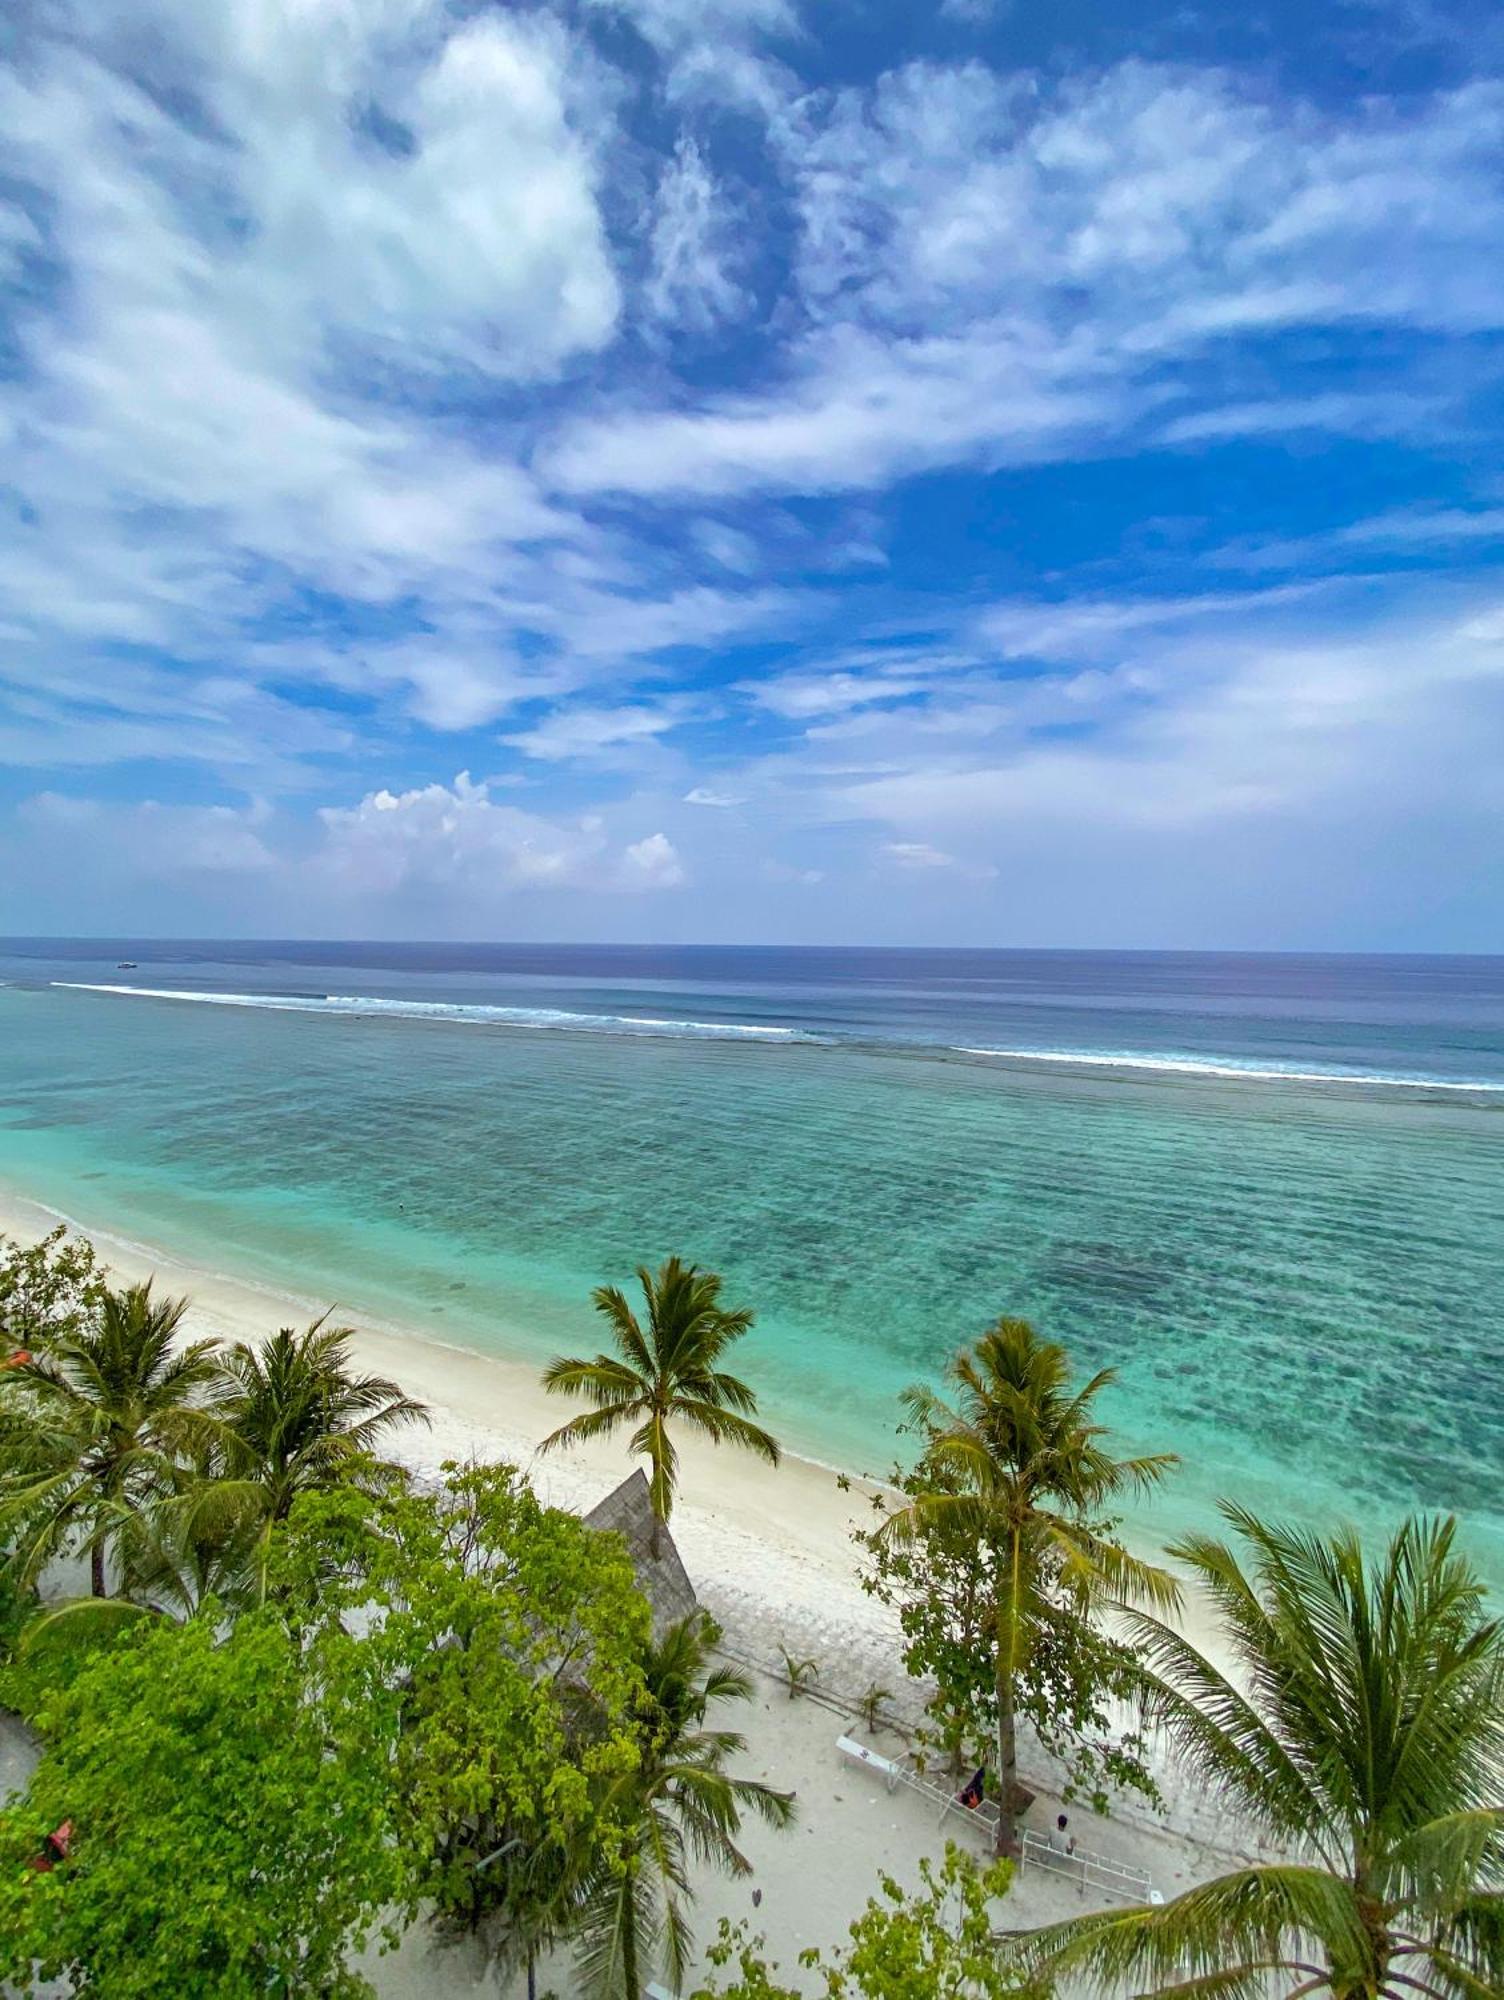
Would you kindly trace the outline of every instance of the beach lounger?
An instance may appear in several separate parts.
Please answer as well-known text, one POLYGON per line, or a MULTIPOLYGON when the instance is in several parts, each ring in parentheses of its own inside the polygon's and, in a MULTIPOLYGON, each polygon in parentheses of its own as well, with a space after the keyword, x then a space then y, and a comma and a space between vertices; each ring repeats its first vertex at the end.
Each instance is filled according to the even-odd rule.
POLYGON ((838 1740, 836 1747, 841 1756, 848 1761, 873 1771, 884 1778, 890 1791, 902 1774, 894 1762, 869 1747, 843 1734, 838 1740))
POLYGON ((891 1792, 899 1785, 917 1793, 939 1809, 941 1822, 952 1811, 959 1813, 968 1824, 990 1831, 996 1825, 997 1807, 994 1801, 985 1800, 975 1807, 967 1806, 954 1790, 937 1783, 908 1766, 890 1759, 852 1738, 844 1735, 837 1739, 837 1752, 851 1764, 860 1766, 883 1778, 887 1790, 891 1792))

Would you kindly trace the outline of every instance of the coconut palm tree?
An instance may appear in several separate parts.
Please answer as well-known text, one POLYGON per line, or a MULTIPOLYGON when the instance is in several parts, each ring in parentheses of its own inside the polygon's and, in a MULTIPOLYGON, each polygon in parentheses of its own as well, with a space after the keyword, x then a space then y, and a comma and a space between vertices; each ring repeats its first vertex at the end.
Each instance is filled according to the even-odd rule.
POLYGON ((354 1373, 350 1365, 351 1328, 327 1326, 322 1317, 301 1332, 283 1327, 259 1348, 243 1341, 230 1346, 220 1359, 215 1407, 221 1428, 216 1474, 183 1495, 184 1522, 178 1532, 191 1543, 213 1547, 242 1533, 248 1517, 257 1524, 257 1546, 263 1558, 273 1528, 287 1517, 300 1493, 337 1483, 364 1469, 376 1444, 391 1430, 410 1422, 430 1423, 428 1411, 388 1378, 354 1373))
POLYGON ((704 1613, 696 1612, 670 1626, 649 1648, 643 1664, 645 1689, 638 1725, 640 1764, 610 1783, 603 1818, 623 1828, 621 1849, 587 1887, 579 1920, 579 1969, 587 1991, 603 2000, 639 2000, 651 1961, 661 1958, 677 1992, 687 1972, 692 1941, 685 1905, 690 1898, 687 1865, 690 1859, 740 1877, 750 1873, 750 1863, 735 1844, 743 1811, 752 1810, 772 1826, 784 1828, 794 1819, 794 1798, 753 1779, 731 1777, 723 1767, 746 1747, 739 1733, 705 1727, 707 1711, 718 1702, 751 1700, 753 1687, 744 1672, 710 1663, 711 1640, 704 1613))
POLYGON ((0 1481, 0 1527, 15 1531, 14 1570, 29 1583, 52 1557, 77 1544, 89 1550, 93 1596, 107 1594, 107 1553, 135 1509, 170 1487, 178 1459, 205 1446, 214 1433, 214 1418, 203 1405, 215 1375, 215 1341, 175 1345, 188 1300, 154 1296, 150 1282, 102 1293, 96 1312, 4 1376, 3 1448, 6 1471, 0 1481))
POLYGON ((1169 1552, 1189 1567, 1214 1604, 1238 1667, 1226 1676, 1174 1630, 1148 1614, 1134 1616, 1135 1635, 1156 1677, 1153 1706, 1196 1775, 1232 1800, 1290 1859, 1236 1870, 1162 1905, 1085 1917, 1012 1940, 1010 1952, 1045 1981, 1146 1995, 1327 1996, 1336 2000, 1489 2000, 1504 1992, 1504 1806, 1498 1804, 1504 1759, 1504 1623, 1488 1616, 1480 1578, 1456 1549, 1453 1520, 1408 1520, 1371 1565, 1351 1530, 1325 1538, 1223 1506, 1246 1556, 1213 1537, 1189 1536, 1169 1552))
POLYGON ((999 1797, 998 1853, 1017 1847, 1016 1724, 1020 1682, 1035 1648, 1063 1604, 1078 1617, 1123 1597, 1138 1597, 1164 1610, 1177 1603, 1178 1589, 1169 1573, 1130 1555, 1102 1527, 1102 1512, 1124 1491, 1150 1489, 1177 1461, 1169 1455, 1118 1460, 1106 1448, 1091 1406, 1115 1375, 1106 1369, 1073 1390, 1066 1352, 1020 1319, 1001 1318, 973 1347, 956 1355, 946 1371, 957 1395, 954 1407, 923 1384, 904 1392, 909 1422, 926 1439, 918 1475, 934 1474, 935 1486, 892 1514, 877 1533, 880 1539, 912 1544, 932 1533, 963 1537, 987 1550, 996 1584, 989 1614, 994 1649, 999 1797))
POLYGON ((619 1288, 603 1285, 592 1294, 595 1307, 608 1324, 617 1354, 599 1353, 592 1359, 555 1359, 544 1372, 543 1383, 550 1392, 584 1396, 596 1407, 570 1420, 543 1441, 542 1450, 566 1447, 634 1425, 630 1448, 648 1458, 654 1522, 652 1550, 660 1554, 660 1528, 668 1523, 674 1500, 678 1460, 669 1425, 681 1424, 714 1440, 743 1446, 776 1466, 781 1455, 775 1438, 750 1420, 757 1407, 756 1395, 743 1381, 717 1368, 724 1351, 749 1330, 755 1317, 749 1308, 727 1309, 720 1304, 722 1278, 670 1256, 655 1274, 643 1266, 636 1270, 648 1317, 645 1330, 619 1288))
POLYGON ((202 1493, 214 1480, 210 1453, 169 1468, 171 1487, 138 1504, 115 1501, 106 1531, 119 1583, 118 1595, 68 1598, 49 1603, 26 1623, 21 1644, 28 1659, 54 1643, 71 1648, 110 1642, 130 1623, 163 1617, 182 1623, 207 1611, 212 1616, 240 1610, 258 1596, 261 1519, 250 1505, 218 1509, 202 1505, 202 1493))

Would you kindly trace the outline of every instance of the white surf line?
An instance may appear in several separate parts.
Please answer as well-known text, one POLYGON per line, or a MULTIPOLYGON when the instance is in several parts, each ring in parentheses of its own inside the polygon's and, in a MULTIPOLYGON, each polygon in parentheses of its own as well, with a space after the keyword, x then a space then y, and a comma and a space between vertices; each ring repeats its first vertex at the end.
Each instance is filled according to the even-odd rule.
POLYGON ((175 1002, 358 1018, 395 1018, 437 1020, 466 1025, 501 1026, 608 1033, 640 1033, 657 1038, 747 1041, 803 1041, 815 1039, 795 1029, 780 1026, 605 1015, 556 1009, 515 1008, 477 1003, 411 1000, 378 996, 287 996, 153 988, 103 982, 52 981, 53 987, 126 997, 142 997, 175 1002))
POLYGON ((1356 1071, 1320 1072, 1239 1066, 1192 1060, 1060 1051, 1046 1051, 958 1046, 956 1052, 994 1059, 1075 1066, 1087 1066, 1268 1082, 1300 1081, 1386 1088, 1496 1094, 1504 1091, 1504 1084, 1396 1076, 1356 1071))

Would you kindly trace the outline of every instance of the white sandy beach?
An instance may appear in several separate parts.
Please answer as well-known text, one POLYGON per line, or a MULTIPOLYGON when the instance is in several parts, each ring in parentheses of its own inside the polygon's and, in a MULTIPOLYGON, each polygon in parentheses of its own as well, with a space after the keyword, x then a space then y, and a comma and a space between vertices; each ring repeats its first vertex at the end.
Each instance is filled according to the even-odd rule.
MULTIPOLYGON (((763 1896, 755 1921, 790 1974, 799 1948, 837 1942, 884 1870, 912 1881, 922 1854, 939 1855, 959 1826, 954 1815, 942 1829, 928 1803, 841 1764, 835 1738, 858 1725, 826 1702, 853 1701, 874 1681, 894 1691, 899 1715, 917 1715, 923 1695, 904 1681, 894 1618, 859 1586, 849 1529, 866 1514, 871 1489, 803 1459, 789 1458, 775 1471, 743 1456, 684 1440, 682 1490, 672 1529, 696 1591, 723 1626, 728 1649, 759 1668, 756 1708, 727 1722, 749 1736, 748 1769, 800 1794, 799 1828, 783 1837, 749 1827, 746 1842, 763 1896), (780 1644, 819 1661, 822 1701, 791 1701, 773 1678, 780 1644)), ((432 1411, 432 1427, 403 1433, 393 1455, 430 1474, 446 1459, 502 1459, 521 1465, 545 1499, 576 1511, 593 1505, 632 1468, 624 1446, 608 1444, 539 1459, 535 1443, 567 1416, 570 1406, 544 1393, 531 1369, 436 1342, 417 1329, 365 1324, 354 1343, 363 1365, 394 1377, 432 1411)), ((105 1218, 59 1215, 17 1193, 0 1190, 0 1232, 27 1243, 64 1219, 91 1239, 119 1279, 154 1278, 160 1289, 191 1296, 190 1333, 256 1341, 282 1324, 303 1324, 329 1304, 220 1274, 112 1233, 105 1218)), ((1072 1822, 1082 1844, 1145 1869, 1165 1895, 1212 1871, 1220 1852, 1248 1851, 1242 1831, 1168 1767, 1162 1777, 1168 1810, 1158 1819, 1135 1806, 1103 1821, 1076 1807, 1072 1822)), ((368 1968, 384 1995, 497 1990, 450 1950, 433 1963, 427 1941, 415 1935, 397 1955, 368 1968)), ((1029 1925, 1082 1907, 1076 1886, 1028 1873, 1010 1895, 1009 1921, 1029 1925)), ((720 1914, 753 1918, 749 1885, 708 1878, 700 1886, 698 1932, 708 1940, 720 1914)), ((1041 1791, 1030 1823, 1053 1824, 1058 1776, 1045 1761, 1025 1754, 1023 1775, 1041 1791)), ((1186 1620, 1203 1644, 1209 1635, 1194 1603, 1186 1620)), ((877 1743, 896 1755, 897 1738, 877 1743)))

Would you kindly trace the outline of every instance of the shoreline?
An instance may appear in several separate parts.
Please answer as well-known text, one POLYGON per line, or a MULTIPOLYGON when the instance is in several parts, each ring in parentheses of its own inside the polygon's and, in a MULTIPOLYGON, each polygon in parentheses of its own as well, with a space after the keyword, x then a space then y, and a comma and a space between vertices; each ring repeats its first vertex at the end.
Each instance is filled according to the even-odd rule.
MULTIPOLYGON (((724 1624, 723 1602, 737 1625, 781 1607, 801 1639, 828 1629, 830 1645, 849 1655, 852 1638, 880 1644, 896 1668, 897 1621, 861 1590, 848 1531, 877 1485, 861 1477, 786 1451, 777 1469, 690 1437, 680 1442, 683 1479, 671 1529, 696 1586, 724 1624)), ((591 1443, 560 1454, 540 1454, 538 1442, 573 1413, 571 1400, 544 1392, 535 1369, 523 1362, 477 1352, 416 1327, 369 1319, 354 1329, 353 1350, 363 1367, 391 1377, 431 1411, 431 1427, 412 1426, 393 1436, 391 1456, 430 1477, 448 1457, 503 1459, 522 1469, 545 1501, 575 1511, 587 1511, 638 1464, 623 1442, 591 1443)), ((160 1245, 146 1244, 86 1215, 72 1215, 5 1185, 0 1186, 0 1232, 25 1244, 60 1224, 91 1241, 114 1274, 130 1283, 151 1275, 160 1290, 190 1296, 185 1331, 196 1337, 259 1341, 283 1323, 303 1324, 328 1308, 325 1302, 254 1280, 220 1273, 160 1245)))
MULTIPOLYGON (((878 1477, 785 1449, 777 1467, 690 1436, 679 1441, 682 1480, 670 1527, 695 1585, 721 1622, 776 1630, 781 1616, 804 1643, 821 1638, 849 1661, 853 1648, 889 1675, 902 1674, 897 1616, 862 1590, 850 1529, 867 1519, 871 1501, 891 1487, 878 1477)), ((431 1427, 410 1426, 392 1438, 389 1454, 410 1469, 432 1477, 446 1458, 499 1458, 519 1467, 548 1504, 586 1513, 640 1463, 622 1439, 544 1455, 539 1443, 575 1411, 572 1399, 547 1394, 534 1364, 470 1348, 423 1326, 366 1316, 352 1327, 352 1348, 363 1367, 389 1377, 430 1410, 431 1427)), ((44 1202, 0 1181, 0 1234, 26 1243, 60 1225, 90 1241, 113 1273, 130 1283, 153 1277, 160 1289, 191 1298, 185 1331, 193 1336, 259 1342, 283 1324, 303 1324, 331 1310, 328 1301, 270 1280, 216 1272, 202 1262, 44 1202)), ((1181 1624, 1204 1650, 1216 1651, 1216 1633, 1203 1609, 1189 1597, 1181 1624)), ((1125 1521, 1121 1536, 1137 1555, 1164 1561, 1163 1539, 1125 1521)))
MULTIPOLYGON (((670 1528, 698 1597, 722 1627, 727 1650, 776 1678, 779 1647, 820 1661, 819 1695, 849 1710, 874 1683, 892 1690, 888 1710, 907 1726, 921 1715, 925 1690, 903 1672, 898 1616, 863 1590, 850 1529, 864 1518, 881 1482, 785 1451, 776 1470, 751 1457, 687 1437, 680 1442, 682 1485, 670 1528)), ((621 1442, 592 1443, 560 1454, 540 1454, 539 1441, 573 1413, 572 1400, 547 1394, 530 1364, 471 1350, 416 1327, 369 1319, 352 1329, 352 1348, 361 1367, 390 1377, 430 1410, 431 1427, 407 1426, 390 1440, 390 1456, 421 1477, 434 1478, 446 1459, 503 1461, 516 1465, 546 1503, 582 1514, 607 1495, 639 1462, 621 1442)), ((91 1241, 115 1277, 131 1283, 151 1276, 162 1291, 189 1296, 185 1335, 258 1342, 284 1323, 301 1325, 328 1308, 296 1290, 214 1271, 196 1260, 69 1213, 0 1182, 0 1234, 27 1243, 60 1224, 91 1241)), ((1127 1797, 1115 1798, 1110 1816, 1152 1835, 1177 1834, 1201 1846, 1246 1855, 1249 1844, 1218 1807, 1167 1764, 1159 1772, 1166 1808, 1163 1816, 1127 1797)), ((1225 1668, 1228 1661, 1208 1605, 1188 1589, 1177 1624, 1199 1648, 1225 1668)), ((1058 1792, 1059 1771, 1035 1746, 1024 1762, 1046 1799, 1058 1792)), ((1151 1537, 1124 1532, 1135 1552, 1162 1560, 1164 1552, 1151 1537)))
MULTIPOLYGON (((790 1454, 773 1469, 751 1457, 688 1439, 682 1445, 683 1489, 670 1527, 699 1601, 721 1626, 720 1650, 752 1671, 753 1701, 735 1723, 745 1732, 744 1769, 797 1795, 800 1815, 794 1838, 748 1826, 746 1844, 764 1900, 755 1921, 788 1971, 806 1944, 835 1944, 883 1873, 914 1884, 921 1855, 937 1859, 956 1827, 936 1823, 932 1804, 851 1775, 835 1751, 838 1735, 869 1735, 854 1719, 857 1701, 874 1684, 889 1691, 881 1748, 893 1754, 892 1725, 906 1734, 922 1713, 926 1688, 904 1674, 897 1616, 863 1591, 849 1534, 876 1485, 790 1454), (792 1701, 782 1681, 778 1647, 821 1663, 811 1699, 792 1701)), ((536 1441, 571 1414, 571 1400, 547 1395, 528 1364, 479 1354, 407 1327, 369 1323, 355 1330, 352 1345, 361 1366, 393 1377, 431 1410, 432 1428, 407 1427, 393 1438, 390 1455, 422 1477, 432 1477, 446 1458, 500 1459, 516 1464, 546 1503, 580 1513, 595 1505, 638 1463, 622 1444, 593 1444, 559 1456, 539 1456, 536 1441)), ((92 1241, 116 1282, 152 1277, 163 1291, 189 1294, 185 1336, 260 1341, 281 1323, 305 1324, 321 1303, 292 1291, 222 1273, 0 1185, 0 1233, 27 1243, 60 1223, 92 1241)), ((1070 1806, 1087 1845, 1147 1874, 1168 1893, 1263 1852, 1223 1799, 1205 1791, 1163 1750, 1150 1755, 1162 1791, 1162 1811, 1120 1794, 1102 1819, 1083 1801, 1070 1806)), ((495 1991, 493 1970, 442 1947, 418 1925, 392 1957, 368 1957, 363 1966, 385 2000, 418 2000, 437 1989, 463 1994, 495 1991)), ((1016 1879, 1009 1901, 1023 1923, 1051 1921, 1076 1911, 1077 1888, 1031 1870, 1016 1879)), ((696 1869, 697 1928, 704 1941, 718 1919, 747 1917, 746 1885, 696 1869)), ((1021 1769, 1035 1794, 1036 1827, 1049 1826, 1062 1806, 1060 1769, 1033 1744, 1021 1745, 1021 1769)), ((1204 1650, 1218 1651, 1205 1606, 1190 1597, 1180 1623, 1204 1650)))

